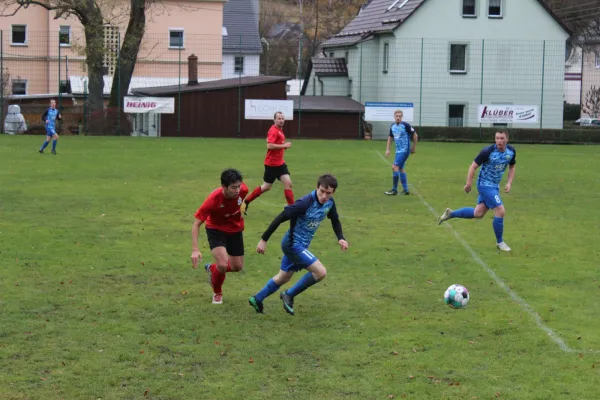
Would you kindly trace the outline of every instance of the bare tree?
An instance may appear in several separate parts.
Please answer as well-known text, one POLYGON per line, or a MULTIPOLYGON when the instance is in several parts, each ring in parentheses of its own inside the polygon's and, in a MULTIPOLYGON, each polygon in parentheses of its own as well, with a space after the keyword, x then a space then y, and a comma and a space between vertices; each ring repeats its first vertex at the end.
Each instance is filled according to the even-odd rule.
POLYGON ((591 86, 590 90, 586 94, 584 103, 583 108, 584 113, 593 118, 597 118, 600 113, 600 88, 595 86, 591 86))

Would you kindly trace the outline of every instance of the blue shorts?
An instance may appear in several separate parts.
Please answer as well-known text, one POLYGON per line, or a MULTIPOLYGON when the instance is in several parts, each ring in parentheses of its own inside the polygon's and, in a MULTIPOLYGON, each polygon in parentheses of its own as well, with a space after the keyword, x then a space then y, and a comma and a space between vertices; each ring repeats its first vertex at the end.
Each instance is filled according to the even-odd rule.
POLYGON ((493 209, 499 206, 503 205, 502 201, 499 195, 499 189, 495 187, 486 187, 480 186, 478 188, 479 196, 478 194, 477 204, 484 203, 488 209, 493 209))
POLYGON ((284 256, 282 259, 280 269, 286 272, 296 272, 306 268, 318 261, 318 258, 314 255, 307 249, 299 248, 295 249, 284 249, 284 256))
POLYGON ((52 135, 56 134, 56 132, 54 128, 46 128, 46 136, 54 136, 52 135))
POLYGON ((394 165, 399 167, 400 169, 404 169, 405 164, 410 154, 409 152, 403 152, 401 153, 396 153, 395 159, 394 161, 394 165))

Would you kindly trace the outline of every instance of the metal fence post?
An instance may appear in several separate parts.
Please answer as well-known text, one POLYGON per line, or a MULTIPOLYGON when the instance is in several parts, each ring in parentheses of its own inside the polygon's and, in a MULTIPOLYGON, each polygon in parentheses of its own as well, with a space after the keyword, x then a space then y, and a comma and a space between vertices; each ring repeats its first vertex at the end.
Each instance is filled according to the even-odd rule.
MULTIPOLYGON (((480 91, 480 104, 483 104, 483 94, 484 74, 484 67, 485 43, 485 39, 482 39, 482 47, 481 66, 481 70, 480 91)), ((483 141, 482 125, 480 122, 480 142, 483 141)))
MULTIPOLYGON (((58 44, 58 101, 57 108, 60 109, 62 105, 61 84, 61 50, 60 37, 60 33, 59 31, 58 44)), ((57 131, 61 131, 62 127, 62 121, 58 119, 58 127, 57 131)))
POLYGON ((540 142, 542 142, 543 136, 543 117, 544 99, 544 95, 545 73, 545 62, 546 46, 546 42, 544 39, 543 43, 542 62, 542 68, 541 91, 540 114, 540 142))
POLYGON ((0 30, 0 78, 1 76, 0 83, 0 124, 2 124, 2 132, 4 131, 3 124, 4 118, 4 106, 5 78, 5 74, 3 64, 3 30, 0 30))
MULTIPOLYGON (((360 51, 359 70, 359 80, 358 84, 359 88, 359 93, 358 100, 361 104, 362 102, 362 74, 363 54, 363 43, 361 40, 360 45, 360 51)), ((316 74, 315 77, 316 79, 316 74)))
MULTIPOLYGON (((242 67, 238 69, 238 119, 237 136, 240 137, 241 135, 241 108, 242 87, 241 82, 244 66, 244 59, 240 54, 240 58, 242 61, 242 67)), ((239 37, 239 52, 241 55, 242 49, 242 34, 239 37)), ((234 58, 234 73, 235 71, 235 56, 234 58)))
POLYGON ((179 74, 178 83, 178 96, 177 117, 177 135, 180 136, 181 130, 181 75, 181 56, 183 43, 180 43, 178 54, 179 59, 178 64, 178 76, 179 74))
MULTIPOLYGON (((304 32, 303 30, 300 36, 298 65, 297 73, 298 75, 298 81, 300 80, 301 74, 302 52, 302 45, 304 37, 304 32)), ((302 112, 301 107, 301 97, 302 99, 301 93, 299 97, 298 119, 297 132, 297 136, 301 136, 301 116, 302 112)), ((292 115, 293 113, 293 106, 292 108, 292 115)))
POLYGON ((421 38, 421 47, 420 68, 420 80, 419 107, 419 129, 422 125, 422 111, 423 105, 422 101, 423 87, 423 72, 424 50, 424 38, 421 38))
POLYGON ((121 111, 121 72, 120 46, 121 40, 120 34, 120 30, 118 31, 117 50, 116 48, 117 54, 117 89, 118 93, 117 106, 117 134, 119 137, 121 133, 120 129, 121 111))

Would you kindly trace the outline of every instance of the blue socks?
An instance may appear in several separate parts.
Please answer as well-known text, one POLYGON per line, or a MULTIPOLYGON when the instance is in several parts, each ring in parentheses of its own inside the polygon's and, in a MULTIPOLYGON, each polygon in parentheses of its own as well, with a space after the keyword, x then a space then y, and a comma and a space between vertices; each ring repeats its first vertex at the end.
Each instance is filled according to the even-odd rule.
POLYGON ((264 287, 254 296, 255 298, 258 302, 262 302, 265 298, 269 296, 278 290, 280 286, 275 283, 273 279, 270 279, 264 287))
POLYGON ((44 142, 41 148, 40 149, 40 150, 44 150, 48 145, 49 143, 48 141, 44 141, 44 142))
POLYGON ((400 174, 401 173, 393 171, 393 186, 392 190, 395 191, 397 191, 399 179, 400 179, 400 174))
POLYGON ((493 223, 492 223, 495 235, 496 235, 497 243, 499 243, 503 242, 503 229, 504 225, 503 224, 504 218, 502 218, 494 217, 493 219, 493 223))
POLYGON ((56 150, 57 140, 52 140, 52 151, 55 151, 56 150))
POLYGON ((293 286, 285 292, 290 296, 294 297, 316 283, 318 282, 313 276, 311 272, 307 272, 304 276, 302 276, 298 282, 293 286))
POLYGON ((408 189, 407 178, 406 173, 402 173, 401 171, 400 176, 400 180, 402 184, 404 191, 408 192, 409 191, 408 189))
POLYGON ((470 207, 466 207, 458 210, 453 211, 450 216, 452 218, 458 218, 473 219, 474 217, 474 213, 475 209, 470 207))

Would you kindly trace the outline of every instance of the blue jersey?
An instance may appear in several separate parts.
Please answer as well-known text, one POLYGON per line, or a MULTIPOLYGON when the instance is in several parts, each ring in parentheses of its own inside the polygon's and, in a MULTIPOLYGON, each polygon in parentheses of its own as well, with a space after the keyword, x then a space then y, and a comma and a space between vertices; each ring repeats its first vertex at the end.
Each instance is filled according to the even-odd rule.
POLYGON ((390 128, 389 136, 393 138, 395 142, 396 146, 396 153, 410 153, 410 142, 413 137, 415 132, 411 125, 405 122, 400 122, 399 124, 393 123, 390 128))
POLYGON ((42 120, 46 123, 47 120, 48 122, 46 125, 46 129, 49 130, 55 130, 56 126, 56 121, 60 114, 59 110, 55 108, 50 108, 45 111, 45 112, 42 117, 42 120))
POLYGON ((283 248, 291 249, 295 247, 308 248, 314 236, 322 221, 327 217, 333 220, 339 220, 339 218, 333 198, 321 205, 317 199, 316 189, 310 193, 297 200, 294 204, 284 207, 284 215, 290 219, 290 227, 284 236, 282 243, 283 248))
POLYGON ((495 144, 483 149, 474 160, 477 165, 481 166, 477 181, 477 186, 486 187, 494 187, 498 188, 505 170, 508 165, 516 165, 516 150, 508 144, 504 152, 500 152, 495 144))

